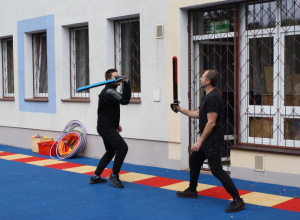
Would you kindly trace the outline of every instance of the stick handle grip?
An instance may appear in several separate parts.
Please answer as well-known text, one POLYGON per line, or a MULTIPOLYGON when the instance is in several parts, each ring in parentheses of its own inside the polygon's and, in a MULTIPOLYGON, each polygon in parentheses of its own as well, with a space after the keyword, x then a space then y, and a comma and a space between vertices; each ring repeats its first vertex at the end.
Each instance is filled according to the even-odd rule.
POLYGON ((174 106, 178 106, 179 105, 179 101, 178 103, 171 103, 170 105, 172 110, 176 113, 178 113, 178 111, 175 107, 174 109, 174 106))

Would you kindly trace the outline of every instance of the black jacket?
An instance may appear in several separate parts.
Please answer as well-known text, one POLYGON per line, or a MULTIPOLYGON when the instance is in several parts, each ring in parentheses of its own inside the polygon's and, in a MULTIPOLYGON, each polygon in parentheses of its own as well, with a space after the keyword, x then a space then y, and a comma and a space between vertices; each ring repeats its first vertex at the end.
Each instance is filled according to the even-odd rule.
POLYGON ((118 128, 120 120, 120 104, 125 105, 129 104, 129 103, 131 96, 130 83, 128 82, 129 83, 124 82, 123 85, 123 90, 122 94, 118 93, 116 90, 117 86, 114 84, 107 84, 106 86, 99 95, 98 110, 98 117, 97 126, 106 127, 116 129, 118 128))

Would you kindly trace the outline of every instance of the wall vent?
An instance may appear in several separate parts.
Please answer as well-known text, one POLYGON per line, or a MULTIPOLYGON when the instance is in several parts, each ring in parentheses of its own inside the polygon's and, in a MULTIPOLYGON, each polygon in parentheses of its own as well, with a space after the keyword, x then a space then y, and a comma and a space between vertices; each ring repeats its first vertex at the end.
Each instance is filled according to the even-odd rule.
POLYGON ((264 155, 255 155, 255 166, 254 170, 257 171, 264 171, 264 155))
POLYGON ((156 27, 156 38, 163 38, 164 37, 163 28, 163 24, 157 24, 156 27))

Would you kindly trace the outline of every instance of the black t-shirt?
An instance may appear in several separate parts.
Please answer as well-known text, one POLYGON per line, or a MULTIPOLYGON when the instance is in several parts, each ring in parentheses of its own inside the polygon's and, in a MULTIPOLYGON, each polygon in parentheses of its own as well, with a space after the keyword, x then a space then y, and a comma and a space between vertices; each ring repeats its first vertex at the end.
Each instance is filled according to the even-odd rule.
POLYGON ((202 133, 206 125, 208 120, 207 117, 207 113, 212 112, 214 112, 218 114, 216 121, 216 124, 209 136, 208 136, 202 144, 201 149, 205 154, 208 158, 209 157, 215 154, 216 155, 220 155, 221 150, 224 139, 223 133, 221 128, 223 123, 223 104, 221 96, 218 91, 215 89, 209 93, 205 96, 203 98, 201 102, 201 104, 199 108, 199 129, 200 133, 202 133))
POLYGON ((217 90, 218 89, 214 89, 214 90, 210 92, 202 98, 201 104, 199 108, 199 131, 202 133, 208 121, 207 116, 208 113, 210 112, 214 112, 218 114, 216 122, 216 124, 213 130, 215 130, 222 127, 223 121, 223 105, 221 96, 217 90))

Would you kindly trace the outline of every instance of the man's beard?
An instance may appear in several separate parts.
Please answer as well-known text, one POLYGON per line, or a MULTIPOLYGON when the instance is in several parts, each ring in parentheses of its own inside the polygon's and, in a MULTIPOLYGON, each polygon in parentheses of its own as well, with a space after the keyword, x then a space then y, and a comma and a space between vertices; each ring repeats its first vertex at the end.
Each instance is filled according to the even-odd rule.
POLYGON ((207 85, 206 84, 202 84, 200 83, 201 88, 205 89, 207 85))

